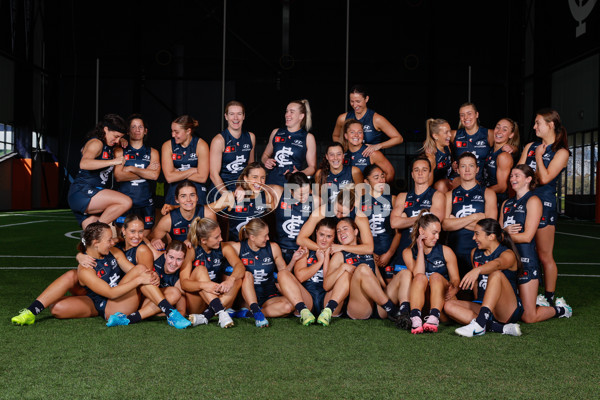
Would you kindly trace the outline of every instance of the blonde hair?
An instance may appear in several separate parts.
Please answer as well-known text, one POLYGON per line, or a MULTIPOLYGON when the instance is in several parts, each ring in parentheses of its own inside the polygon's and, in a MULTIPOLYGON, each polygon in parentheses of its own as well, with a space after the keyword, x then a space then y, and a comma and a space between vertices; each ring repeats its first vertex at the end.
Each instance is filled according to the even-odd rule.
POLYGON ((295 100, 290 102, 290 104, 294 103, 299 105, 300 107, 300 112, 304 114, 305 116, 301 124, 302 127, 308 132, 311 130, 312 126, 312 115, 309 102, 307 99, 303 99, 299 100, 295 100))
POLYGON ((219 228, 219 224, 215 221, 208 218, 203 218, 197 217, 192 221, 188 234, 188 239, 193 246, 193 247, 197 247, 200 243, 201 239, 205 239, 209 237, 212 232, 217 228, 219 228))
POLYGON ((423 144, 423 146, 420 150, 428 153, 435 154, 437 151, 436 141, 433 135, 438 134, 440 129, 442 125, 447 124, 449 125, 447 121, 443 119, 439 118, 435 119, 430 117, 426 122, 426 138, 423 144))
POLYGON ((513 137, 508 139, 507 144, 519 149, 520 139, 518 124, 513 120, 511 118, 505 117, 506 118, 502 118, 497 122, 504 120, 508 122, 512 127, 512 129, 513 137))
POLYGON ((240 241, 248 239, 251 234, 255 236, 259 234, 261 230, 262 230, 268 226, 266 222, 259 218, 252 218, 248 223, 241 227, 239 234, 240 241))
POLYGON ((413 225, 411 233, 410 232, 411 243, 409 247, 412 249, 416 244, 418 238, 420 234, 419 232, 419 228, 427 228, 430 224, 435 223, 441 223, 438 217, 434 214, 428 209, 423 209, 418 213, 417 219, 413 225))

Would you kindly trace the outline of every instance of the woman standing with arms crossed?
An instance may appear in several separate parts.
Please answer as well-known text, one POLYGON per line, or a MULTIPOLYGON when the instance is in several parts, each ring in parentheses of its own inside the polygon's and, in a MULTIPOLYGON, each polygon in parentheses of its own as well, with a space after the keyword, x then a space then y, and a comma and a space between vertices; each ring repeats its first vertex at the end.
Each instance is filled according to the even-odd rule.
POLYGON ((554 304, 557 276, 557 267, 553 255, 554 242, 557 218, 557 202, 556 198, 558 177, 566 167, 570 154, 568 149, 567 132, 561 122, 560 116, 556 110, 550 109, 542 109, 537 112, 534 125, 536 136, 542 140, 526 144, 518 164, 528 164, 536 173, 539 186, 534 190, 534 194, 539 197, 542 202, 543 208, 542 218, 536 234, 536 243, 538 255, 544 271, 544 279, 545 295, 538 295, 538 305, 548 306, 554 304))
POLYGON ((122 156, 115 158, 113 154, 113 148, 127 131, 126 125, 122 117, 115 114, 107 114, 87 136, 87 140, 81 152, 82 156, 79 165, 79 171, 70 187, 68 197, 68 203, 79 223, 84 230, 90 223, 98 221, 106 223, 111 223, 132 207, 131 198, 117 191, 105 188, 114 166, 123 164, 125 160, 122 156))
POLYGON ((202 139, 193 135, 193 131, 198 127, 198 121, 187 115, 182 115, 174 120, 171 125, 172 138, 164 143, 162 147, 161 163, 163 175, 169 184, 169 187, 165 197, 165 204, 175 205, 175 189, 179 183, 185 180, 191 181, 196 187, 199 204, 207 204, 207 192, 205 184, 209 176, 209 145, 202 139))
POLYGON ((366 108, 369 100, 366 90, 359 86, 354 86, 350 91, 349 99, 352 110, 347 113, 343 113, 338 116, 332 136, 333 141, 338 141, 342 140, 343 130, 345 120, 354 119, 362 123, 364 132, 364 141, 367 147, 362 153, 363 156, 368 157, 374 152, 380 150, 394 147, 402 143, 403 139, 401 135, 398 131, 386 118, 370 109, 366 108))
POLYGON ((310 106, 307 99, 290 102, 286 108, 285 119, 285 128, 278 128, 273 130, 270 136, 266 147, 261 157, 261 161, 269 171, 266 184, 284 186, 287 181, 286 174, 300 171, 311 177, 315 173, 317 160, 316 149, 316 142, 313 134, 309 132, 312 126, 312 120, 310 106))

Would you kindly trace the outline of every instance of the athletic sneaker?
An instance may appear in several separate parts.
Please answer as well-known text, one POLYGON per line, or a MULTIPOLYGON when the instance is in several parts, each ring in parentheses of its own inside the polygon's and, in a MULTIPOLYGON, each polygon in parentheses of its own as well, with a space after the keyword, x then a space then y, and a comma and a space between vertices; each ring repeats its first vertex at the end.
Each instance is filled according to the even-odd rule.
POLYGON ((194 327, 199 325, 206 324, 206 326, 209 322, 207 318, 206 318, 204 314, 190 314, 188 317, 189 320, 194 327))
POLYGON ((190 326, 191 322, 183 317, 176 309, 173 309, 169 315, 167 319, 168 324, 178 329, 184 329, 190 326))
POLYGON ((572 307, 568 305, 563 297, 556 298, 555 305, 557 307, 561 307, 565 309, 565 313, 558 318, 570 318, 572 315, 572 307))
POLYGON ((502 334, 504 334, 514 336, 521 336, 522 332, 521 333, 520 325, 516 323, 508 323, 503 326, 503 330, 502 334))
POLYGON ((300 319, 303 326, 308 326, 315 322, 315 317, 312 313, 308 308, 305 308, 301 310, 300 315, 300 319))
POLYGON ((400 329, 404 330, 411 331, 412 327, 412 322, 408 312, 403 312, 405 313, 401 313, 399 317, 397 318, 395 323, 397 328, 400 329))
POLYGON ((117 312, 109 317, 107 322, 106 325, 107 327, 120 326, 124 326, 129 325, 130 321, 129 320, 125 314, 120 312, 117 312))
POLYGON ((546 298, 543 294, 539 294, 536 299, 536 306, 540 306, 549 307, 550 305, 549 301, 546 298))
POLYGON ((255 324, 257 328, 268 327, 269 325, 268 321, 265 317, 264 314, 260 311, 255 313, 254 314, 255 324))
POLYGON ((425 323, 423 324, 423 328, 424 332, 428 332, 437 333, 439 324, 439 318, 433 315, 428 315, 425 319, 425 323))
POLYGON ((422 320, 420 316, 413 316, 415 317, 411 317, 411 333, 414 334, 419 334, 423 333, 424 330, 422 324, 422 320))
POLYGON ((332 315, 332 311, 329 307, 325 307, 322 311, 318 317, 317 322, 322 325, 326 327, 330 325, 332 315))
POLYGON ((225 311, 221 311, 218 313, 219 317, 219 322, 218 322, 221 328, 228 328, 234 326, 234 323, 229 314, 225 311))
POLYGON ((485 328, 481 327, 476 321, 474 318, 469 324, 462 327, 455 329, 455 333, 461 336, 467 337, 480 336, 485 334, 486 333, 485 328))
POLYGON ((16 316, 11 319, 12 324, 17 325, 23 326, 24 325, 32 325, 35 321, 35 315, 28 309, 24 309, 20 310, 19 315, 16 316))

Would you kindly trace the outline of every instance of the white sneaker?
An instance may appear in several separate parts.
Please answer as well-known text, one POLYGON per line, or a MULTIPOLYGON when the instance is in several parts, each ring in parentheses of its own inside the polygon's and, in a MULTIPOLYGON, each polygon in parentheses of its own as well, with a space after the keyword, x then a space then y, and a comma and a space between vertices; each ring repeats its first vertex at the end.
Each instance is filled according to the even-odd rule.
POLYGON ((462 327, 455 329, 455 333, 461 336, 467 337, 480 336, 485 334, 486 333, 485 328, 481 327, 476 321, 474 318, 469 324, 462 327))
POLYGON ((188 318, 192 324, 192 326, 196 326, 204 324, 207 325, 208 323, 208 319, 203 315, 205 314, 189 314, 188 318))
POLYGON ((234 323, 227 311, 223 310, 218 313, 219 319, 219 324, 221 328, 228 328, 234 326, 234 323))
POLYGON ((503 326, 503 334, 514 336, 521 336, 522 334, 520 327, 520 325, 516 323, 508 323, 503 326))
POLYGON ((555 300, 555 306, 558 307, 562 307, 565 309, 565 313, 558 318, 570 318, 572 315, 572 307, 568 305, 563 297, 560 297, 555 300))
POLYGON ((536 299, 536 306, 541 306, 548 307, 551 305, 543 294, 539 294, 536 299))

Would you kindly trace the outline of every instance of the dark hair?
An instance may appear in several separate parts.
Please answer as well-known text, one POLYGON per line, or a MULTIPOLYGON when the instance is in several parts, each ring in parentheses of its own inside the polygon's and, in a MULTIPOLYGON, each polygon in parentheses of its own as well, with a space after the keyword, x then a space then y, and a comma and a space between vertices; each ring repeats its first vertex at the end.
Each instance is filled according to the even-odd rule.
POLYGON ((232 100, 227 103, 224 109, 225 110, 225 114, 227 114, 230 107, 234 106, 238 106, 242 108, 243 113, 245 114, 246 110, 245 111, 245 107, 241 102, 234 100, 232 100))
POLYGON ((129 213, 125 219, 122 225, 123 229, 127 229, 127 227, 131 222, 135 221, 139 221, 143 223, 144 223, 144 221, 142 217, 138 214, 133 212, 131 213, 129 213))
POLYGON ((169 252, 170 250, 181 251, 185 253, 186 253, 187 249, 185 244, 182 242, 178 240, 173 240, 166 246, 165 250, 165 254, 169 252))
MULTIPOLYGON (((347 119, 344 123, 341 137, 340 139, 343 146, 344 150, 348 150, 348 141, 345 137, 345 135, 348 131, 351 125, 355 124, 359 124, 361 126, 361 130, 364 126, 363 126, 362 122, 361 122, 355 119, 347 119)), ((364 140, 364 131, 363 133, 363 142, 364 140)))
POLYGON ((318 231, 319 228, 324 227, 330 228, 335 230, 337 225, 338 220, 336 218, 332 217, 324 217, 316 224, 314 232, 318 231))
POLYGON ((548 123, 554 123, 555 140, 552 146, 552 150, 555 152, 562 148, 566 149, 570 152, 568 148, 568 141, 566 128, 562 124, 560 116, 556 110, 549 108, 545 108, 540 110, 535 114, 540 116, 548 123))
POLYGON ((128 127, 122 117, 116 114, 106 114, 103 119, 98 122, 94 129, 87 133, 86 139, 96 138, 104 142, 106 133, 105 134, 104 127, 111 131, 116 131, 125 135, 129 132, 128 127))
MULTIPOLYGON (((329 162, 325 154, 321 163, 318 170, 321 171, 319 179, 316 183, 320 186, 326 184, 326 179, 329 174, 330 170, 330 166, 329 162)), ((326 147, 326 154, 330 148, 336 147, 340 147, 344 153, 344 148, 342 144, 338 142, 329 142, 326 147)), ((342 166, 343 168, 343 163, 342 166)))
POLYGON ((356 204, 356 194, 354 189, 344 188, 338 192, 335 201, 338 205, 350 207, 351 210, 355 208, 356 204))
POLYGON ((105 223, 97 221, 89 224, 83 232, 81 236, 81 240, 78 244, 77 248, 81 253, 85 253, 87 249, 92 243, 95 239, 97 241, 101 239, 103 233, 106 229, 110 230, 111 229, 109 225, 105 223))
POLYGON ((349 94, 359 94, 363 96, 366 100, 366 97, 368 97, 368 92, 367 94, 366 88, 360 85, 355 85, 351 87, 349 94))
MULTIPOLYGON (((360 231, 354 219, 348 216, 349 217, 344 217, 340 219, 337 221, 336 226, 343 222, 345 222, 351 225, 352 229, 358 230, 358 232, 356 236, 357 242, 357 243, 361 243, 360 236, 360 231)), ((337 231, 336 233, 336 239, 337 237, 337 231)))
POLYGON ((464 158, 471 158, 474 160, 475 160, 476 165, 478 168, 477 157, 472 153, 467 151, 465 152, 464 152, 459 156, 457 160, 457 164, 460 164, 460 161, 464 158))
POLYGON ((311 182, 307 175, 303 172, 297 171, 298 172, 291 173, 287 175, 287 182, 291 184, 295 184, 299 186, 310 184, 311 182))
POLYGON ((520 141, 520 136, 518 124, 513 119, 506 117, 499 119, 498 122, 499 122, 503 120, 507 121, 512 127, 512 129, 511 133, 513 133, 513 137, 508 139, 507 144, 511 145, 517 148, 519 147, 520 141))
POLYGON ((503 245, 509 249, 514 253, 517 264, 517 274, 521 275, 523 268, 521 261, 520 256, 515 244, 509 234, 503 230, 498 221, 494 219, 490 218, 485 218, 477 221, 476 225, 482 228, 483 232, 487 235, 494 234, 498 242, 503 245))
POLYGON ((197 189, 195 185, 191 182, 187 180, 184 180, 177 185, 175 191, 175 197, 176 199, 179 195, 181 189, 187 187, 193 187, 197 195, 197 189))
POLYGON ((363 173, 364 178, 368 178, 376 169, 382 170, 380 171, 384 172, 382 168, 379 165, 375 164, 370 164, 364 168, 363 173))
POLYGON ((427 162, 430 171, 432 170, 432 166, 430 160, 424 155, 422 154, 413 159, 412 163, 411 161, 411 166, 410 170, 412 171, 416 162, 420 161, 424 161, 427 162))
POLYGON ((529 165, 525 164, 519 164, 512 168, 517 169, 523 172, 526 177, 531 177, 532 179, 529 185, 529 190, 531 190, 535 189, 538 183, 537 176, 535 172, 529 165))
POLYGON ((148 128, 148 126, 142 115, 138 113, 134 113, 129 116, 127 120, 127 125, 129 128, 133 120, 137 119, 141 120, 143 124, 146 129, 148 128))
POLYGON ((266 175, 266 169, 262 163, 257 161, 255 161, 250 163, 243 169, 238 178, 238 180, 244 190, 249 190, 249 188, 243 179, 249 176, 251 170, 256 169, 263 169, 266 175))
POLYGON ((199 126, 199 124, 197 120, 188 115, 183 115, 178 117, 172 122, 178 124, 185 130, 186 130, 190 129, 193 135, 194 130, 199 126))
POLYGON ((411 250, 416 244, 417 240, 419 236, 419 228, 427 228, 431 224, 436 222, 441 224, 439 218, 428 209, 420 210, 416 220, 412 227, 412 230, 410 234, 411 242, 410 246, 411 250))
MULTIPOLYGON (((460 113, 460 109, 466 107, 472 107, 477 114, 478 112, 478 110, 475 104, 471 102, 465 102, 459 107, 459 111, 460 113)), ((459 129, 465 127, 461 124, 463 123, 459 121, 458 127, 459 129)), ((477 120, 477 125, 479 126, 480 124, 479 117, 477 120)))

